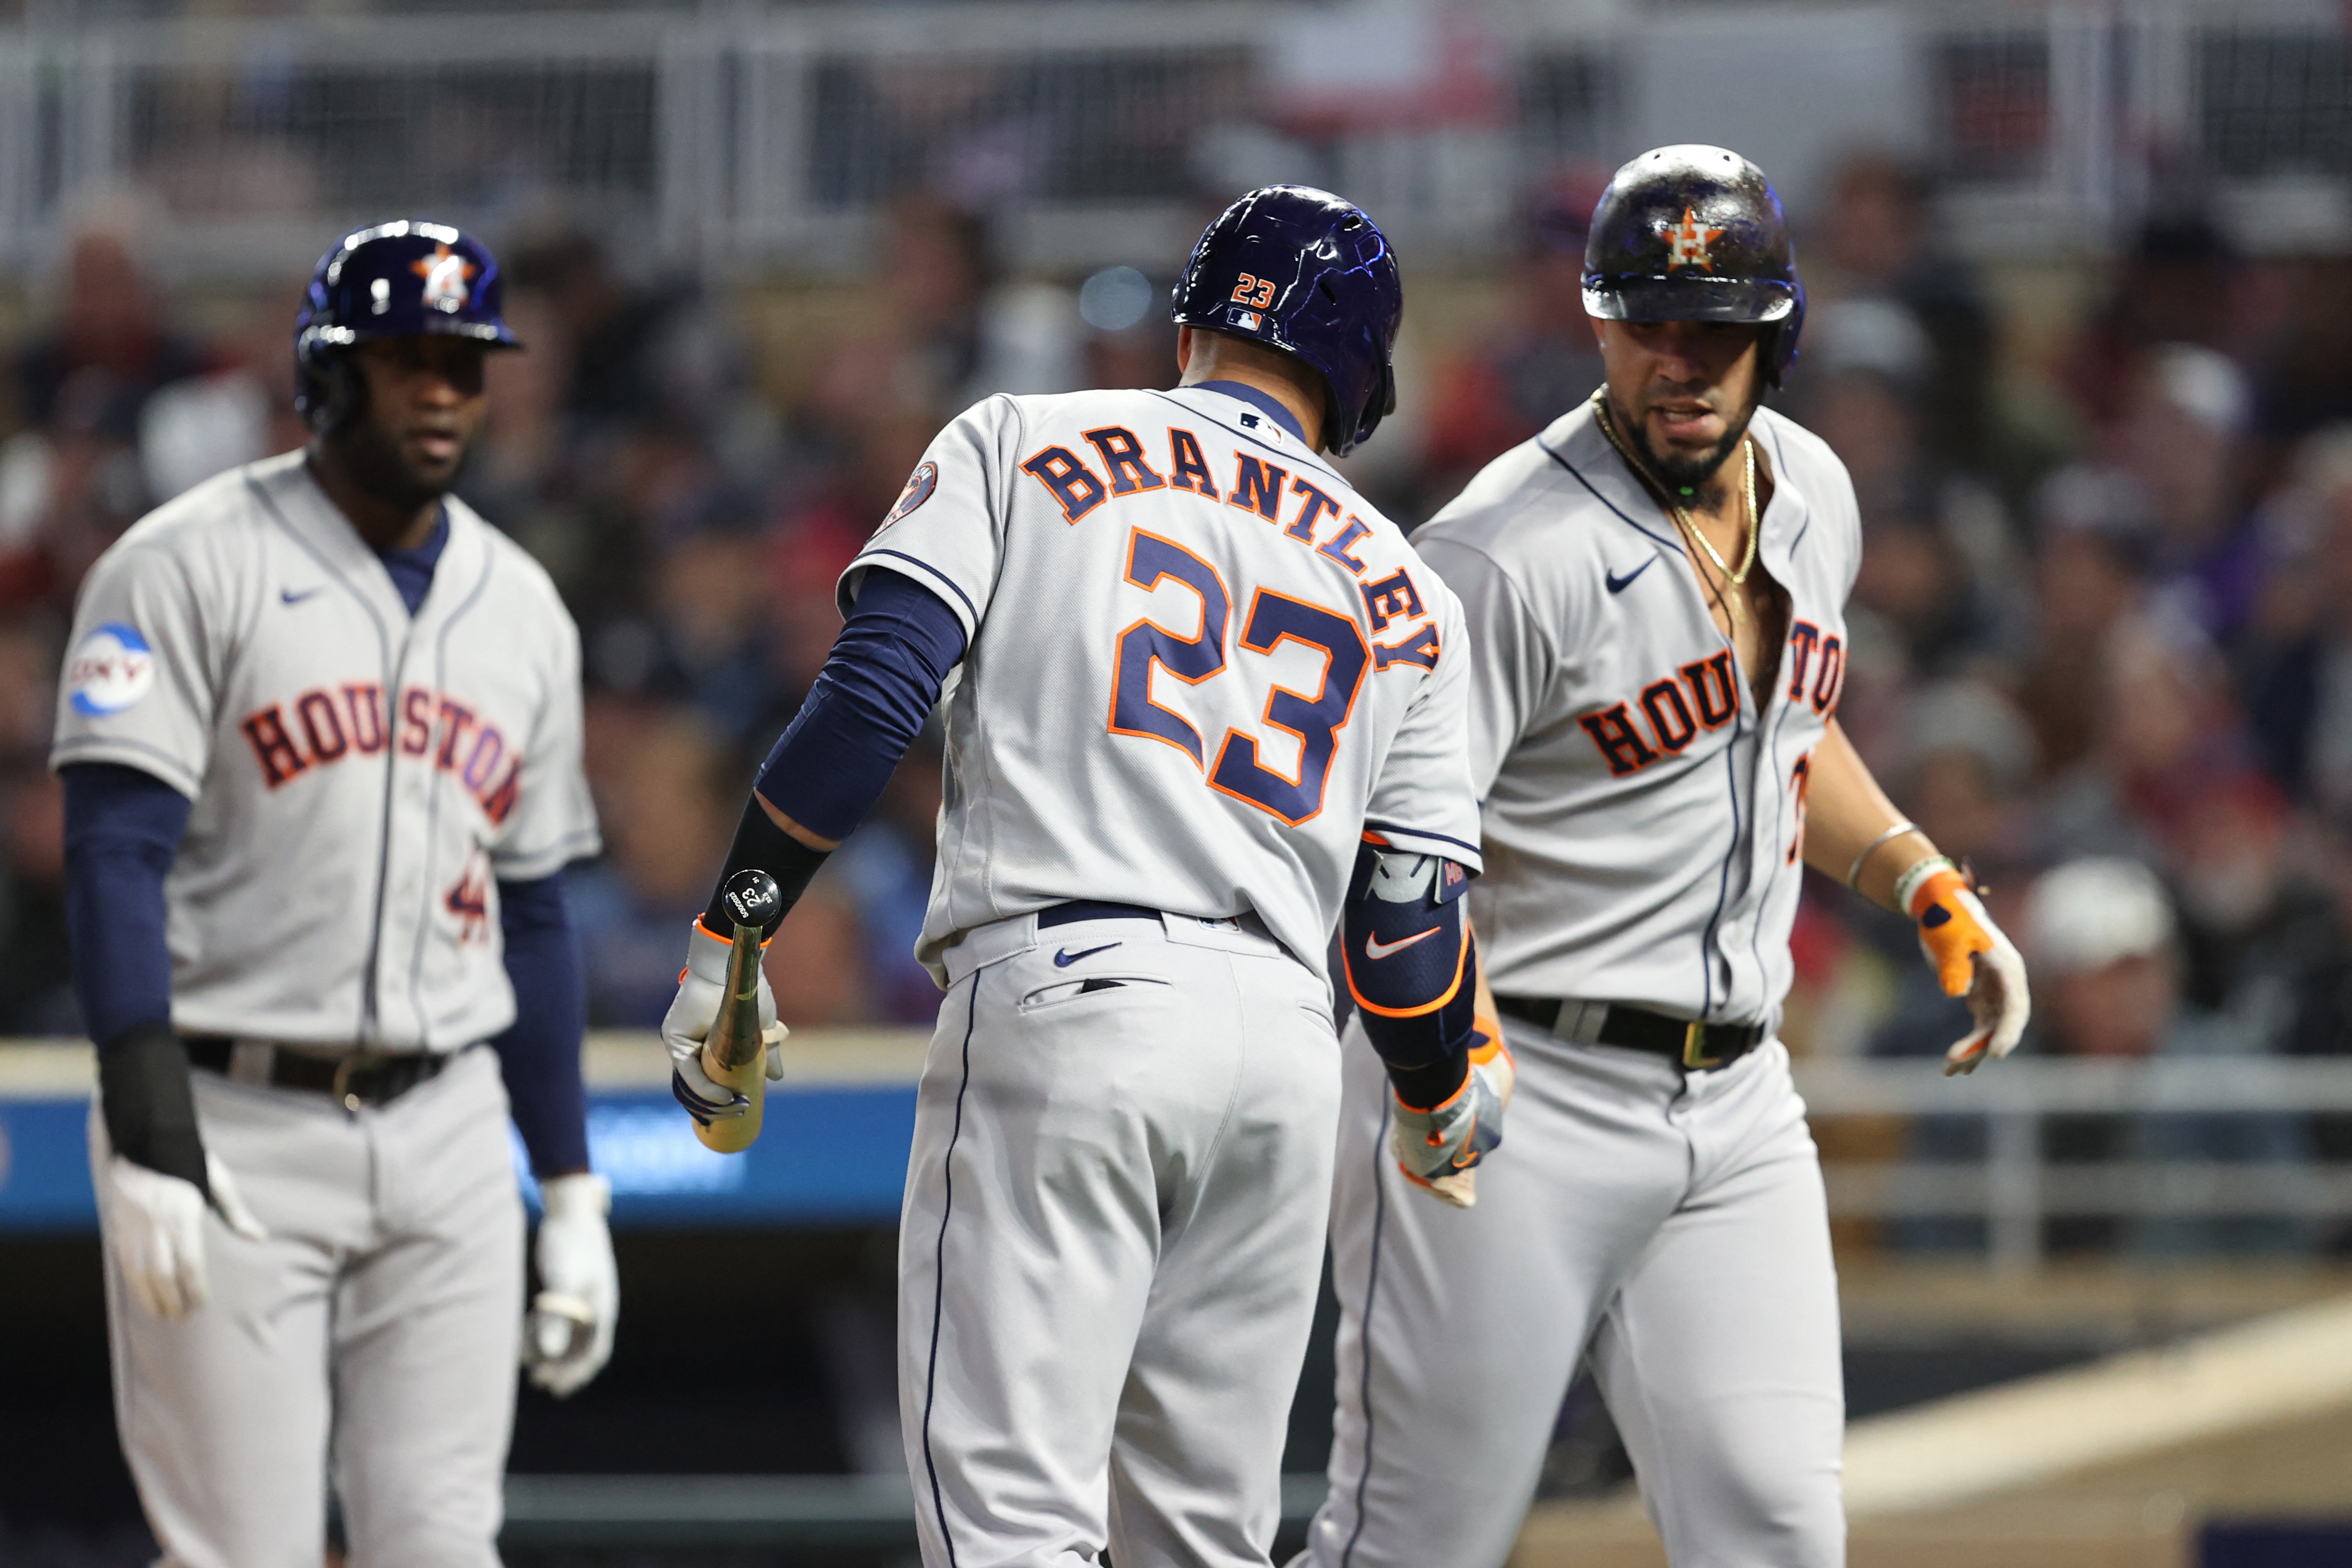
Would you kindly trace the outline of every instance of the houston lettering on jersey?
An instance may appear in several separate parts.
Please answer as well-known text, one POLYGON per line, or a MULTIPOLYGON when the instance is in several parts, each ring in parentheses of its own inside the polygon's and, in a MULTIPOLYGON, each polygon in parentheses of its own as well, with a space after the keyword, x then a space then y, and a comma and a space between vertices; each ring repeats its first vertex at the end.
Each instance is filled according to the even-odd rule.
MULTIPOLYGON (((1643 687, 1637 697, 1578 717, 1614 776, 1627 776, 1685 750, 1698 734, 1724 727, 1738 714, 1739 704, 1733 655, 1727 649, 1680 667, 1677 678, 1660 679, 1643 687)), ((1799 620, 1790 627, 1789 661, 1793 675, 1787 697, 1791 702, 1810 700, 1815 712, 1826 716, 1832 711, 1842 688, 1844 659, 1842 639, 1834 633, 1824 636, 1814 623, 1799 620)))
MULTIPOLYGON (((1360 577, 1368 566, 1351 552, 1372 530, 1351 513, 1319 543, 1314 537, 1325 519, 1340 519, 1343 507, 1331 494, 1280 465, 1237 450, 1234 481, 1222 498, 1195 431, 1170 426, 1167 477, 1153 468, 1139 439, 1125 426, 1108 426, 1083 433, 1101 463, 1108 480, 1068 447, 1055 444, 1043 448, 1019 465, 1051 493, 1066 521, 1075 524, 1109 500, 1171 488, 1255 513, 1285 535, 1360 577), (1294 496, 1300 503, 1286 525, 1281 513, 1294 496)), ((1409 577, 1402 570, 1362 589, 1375 634, 1397 620, 1423 620, 1427 614, 1409 577)), ((1372 644, 1374 671, 1402 666, 1434 669, 1440 643, 1433 625, 1424 624, 1391 644, 1372 644)))
POLYGON ((290 720, 282 704, 271 704, 240 720, 239 728, 254 752, 267 786, 273 791, 307 772, 357 755, 373 755, 395 742, 402 754, 417 758, 431 752, 436 771, 457 774, 493 825, 501 824, 516 802, 522 758, 510 748, 502 731, 458 700, 419 686, 402 691, 395 716, 378 682, 350 682, 306 690, 292 701, 290 720))

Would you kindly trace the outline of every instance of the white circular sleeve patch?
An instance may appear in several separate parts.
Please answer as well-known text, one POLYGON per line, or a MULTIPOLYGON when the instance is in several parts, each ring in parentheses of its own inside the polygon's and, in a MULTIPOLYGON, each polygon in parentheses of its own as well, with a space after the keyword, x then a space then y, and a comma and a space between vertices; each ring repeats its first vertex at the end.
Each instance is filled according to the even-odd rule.
POLYGON ((72 708, 79 713, 93 717, 121 712, 139 701, 153 684, 154 661, 149 646, 136 628, 125 623, 105 623, 89 633, 74 650, 68 666, 67 685, 72 708))

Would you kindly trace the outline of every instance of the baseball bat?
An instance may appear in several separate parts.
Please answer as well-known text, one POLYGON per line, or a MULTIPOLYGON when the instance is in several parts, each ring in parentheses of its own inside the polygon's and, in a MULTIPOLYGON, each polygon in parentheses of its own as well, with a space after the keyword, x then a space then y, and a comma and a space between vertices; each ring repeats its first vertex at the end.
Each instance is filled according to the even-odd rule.
POLYGON ((742 1152, 757 1141, 762 1125, 765 1047, 758 999, 763 925, 782 903, 778 886, 769 873, 754 868, 738 872, 722 890, 722 900, 735 920, 721 1001, 701 1054, 701 1068, 713 1083, 741 1095, 748 1103, 742 1116, 695 1124, 696 1136, 709 1148, 725 1153, 742 1152))

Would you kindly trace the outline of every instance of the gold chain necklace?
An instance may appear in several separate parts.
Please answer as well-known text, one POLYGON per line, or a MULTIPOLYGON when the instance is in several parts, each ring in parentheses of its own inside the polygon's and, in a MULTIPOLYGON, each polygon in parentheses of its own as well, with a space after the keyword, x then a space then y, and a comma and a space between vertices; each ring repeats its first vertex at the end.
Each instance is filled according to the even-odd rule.
POLYGON ((1736 626, 1745 620, 1744 584, 1758 560, 1760 533, 1756 499, 1756 462, 1753 438, 1744 438, 1744 499, 1748 527, 1748 542, 1743 562, 1735 572, 1699 530, 1688 510, 1671 499, 1671 494, 1619 436, 1602 394, 1597 392, 1593 400, 1596 415, 1605 436, 1631 469, 1658 496, 1687 541, 1696 543, 1731 587, 1743 591, 1727 595, 1717 593, 1736 626))

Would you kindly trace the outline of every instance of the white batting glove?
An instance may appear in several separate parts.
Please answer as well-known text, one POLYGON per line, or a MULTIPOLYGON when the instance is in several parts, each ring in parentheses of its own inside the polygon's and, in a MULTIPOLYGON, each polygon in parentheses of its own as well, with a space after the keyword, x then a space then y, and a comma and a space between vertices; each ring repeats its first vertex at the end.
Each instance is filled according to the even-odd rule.
POLYGON ((215 1155, 206 1154, 206 1174, 213 1203, 192 1182, 157 1172, 118 1154, 109 1155, 107 1200, 111 1245, 118 1268, 135 1300, 151 1314, 167 1320, 181 1319, 202 1305, 207 1298, 205 1222, 208 1206, 234 1234, 251 1241, 267 1240, 267 1233, 244 1203, 232 1174, 215 1155))
MULTIPOLYGON (((687 964, 680 973, 679 989, 664 1019, 661 1035, 674 1063, 673 1091, 689 1111, 703 1122, 740 1117, 748 1107, 740 1096, 711 1080, 701 1068, 701 1048, 715 1021, 724 995, 725 975, 732 943, 711 934, 698 919, 692 926, 687 964)), ((781 1046, 790 1031, 775 1019, 775 1004, 763 967, 758 980, 758 1004, 766 1049, 765 1076, 772 1081, 782 1077, 781 1046)))
POLYGON ((1974 1023, 1970 1032, 1947 1050, 1946 1076, 1972 1072, 1984 1060, 2003 1058, 2014 1049, 2031 1016, 2031 1001, 2024 966, 2018 950, 1992 921, 1969 880, 1948 858, 1936 855, 1907 869, 1895 889, 1897 903, 1918 922, 1921 949, 1947 994, 1965 997, 1974 1023))
POLYGON ((1475 1204, 1475 1166, 1502 1142, 1503 1115, 1515 1088, 1516 1064, 1496 1026, 1483 1045, 1472 1051, 1470 1068, 1462 1087, 1442 1105, 1428 1110, 1412 1110, 1392 1097, 1391 1146, 1403 1174, 1449 1205, 1468 1209, 1475 1204))
POLYGON ((608 1222, 611 1187, 604 1176, 581 1173, 551 1178, 542 1184, 542 1215, 534 1256, 541 1287, 524 1326, 523 1360, 532 1382, 558 1397, 567 1396, 592 1380, 610 1358, 617 1324, 618 1280, 608 1222))

